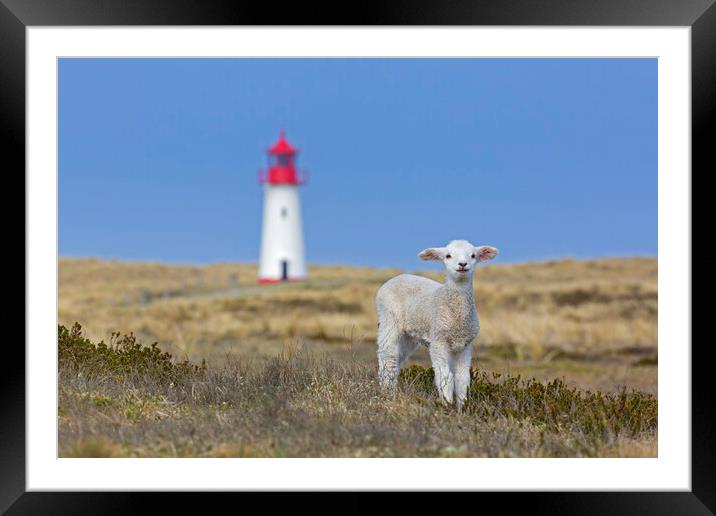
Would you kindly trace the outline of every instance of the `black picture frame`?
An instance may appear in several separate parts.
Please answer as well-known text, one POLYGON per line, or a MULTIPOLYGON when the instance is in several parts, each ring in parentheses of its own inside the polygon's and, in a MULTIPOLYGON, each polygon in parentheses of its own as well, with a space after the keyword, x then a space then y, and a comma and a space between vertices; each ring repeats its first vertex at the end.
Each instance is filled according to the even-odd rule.
MULTIPOLYGON (((297 2, 278 6, 269 2, 157 0, 0 0, 0 123, 3 137, 0 142, 7 172, 25 170, 25 29, 32 26, 143 25, 449 25, 657 26, 691 26, 692 120, 692 171, 701 170, 702 177, 713 170, 714 138, 711 130, 716 113, 716 0, 543 0, 397 0, 381 2, 368 1, 349 5, 336 2, 310 6, 297 2)), ((710 398, 715 386, 709 370, 708 352, 709 340, 692 344, 692 488, 691 492, 597 492, 468 493, 466 503, 498 502, 502 511, 525 505, 529 510, 553 514, 713 514, 716 508, 715 412, 710 398)), ((25 492, 25 361, 23 349, 6 341, 5 356, 12 367, 5 367, 0 375, 0 418, 0 510, 12 514, 115 514, 150 510, 149 493, 95 493, 25 492)), ((208 506, 184 493, 174 493, 162 499, 162 512, 170 513, 175 506, 180 514, 208 506)), ((353 494, 356 503, 343 502, 346 512, 364 512, 372 502, 353 494)), ((418 494, 401 503, 404 512, 425 503, 418 494)), ((205 494, 203 498, 222 499, 233 494, 205 494)), ((313 506, 316 494, 299 497, 313 506)), ((330 511, 330 504, 314 504, 312 513, 325 506, 330 511)), ((235 496, 256 496, 244 493, 235 496)))

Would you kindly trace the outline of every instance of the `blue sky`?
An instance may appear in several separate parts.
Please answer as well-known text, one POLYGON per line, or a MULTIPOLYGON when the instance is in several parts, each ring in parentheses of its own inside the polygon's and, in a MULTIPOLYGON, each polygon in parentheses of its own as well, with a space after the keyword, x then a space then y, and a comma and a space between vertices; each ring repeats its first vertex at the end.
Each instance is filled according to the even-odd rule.
POLYGON ((299 166, 310 171, 310 182, 301 192, 308 262, 422 268, 416 255, 421 249, 459 238, 500 248, 502 263, 565 257, 657 256, 657 59, 60 59, 59 70, 59 255, 191 263, 258 260, 263 190, 256 182, 256 170, 266 165, 265 150, 285 128, 289 141, 300 148, 299 166))

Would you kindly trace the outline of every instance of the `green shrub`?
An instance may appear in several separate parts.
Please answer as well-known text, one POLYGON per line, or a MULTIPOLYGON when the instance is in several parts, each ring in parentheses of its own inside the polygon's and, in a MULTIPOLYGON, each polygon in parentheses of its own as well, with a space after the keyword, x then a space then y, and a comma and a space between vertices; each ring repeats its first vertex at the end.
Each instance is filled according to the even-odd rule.
POLYGON ((428 368, 415 364, 408 367, 401 369, 399 377, 399 382, 408 385, 425 394, 432 393, 437 394, 434 381, 434 372, 432 367, 428 368))
MULTIPOLYGON (((548 431, 567 429, 580 432, 589 437, 601 439, 610 435, 626 435, 632 437, 642 432, 656 430, 658 409, 657 399, 653 395, 636 392, 627 392, 625 388, 615 394, 598 392, 583 391, 568 387, 560 378, 545 383, 534 379, 522 380, 520 376, 502 375, 498 373, 489 374, 473 369, 471 373, 471 383, 465 408, 470 413, 482 418, 504 416, 528 420, 533 424, 541 425, 548 431)), ((401 371, 400 382, 411 385, 424 394, 436 394, 433 369, 413 365, 401 371)))
POLYGON ((131 376, 166 382, 178 382, 192 375, 204 373, 206 366, 204 362, 198 366, 187 361, 179 362, 174 361, 171 354, 161 351, 156 342, 148 346, 140 344, 131 332, 128 336, 113 332, 109 345, 104 342, 94 343, 82 335, 82 329, 79 323, 75 323, 70 330, 62 325, 58 326, 58 359, 60 369, 71 369, 89 377, 105 376, 108 374, 116 377, 131 376))

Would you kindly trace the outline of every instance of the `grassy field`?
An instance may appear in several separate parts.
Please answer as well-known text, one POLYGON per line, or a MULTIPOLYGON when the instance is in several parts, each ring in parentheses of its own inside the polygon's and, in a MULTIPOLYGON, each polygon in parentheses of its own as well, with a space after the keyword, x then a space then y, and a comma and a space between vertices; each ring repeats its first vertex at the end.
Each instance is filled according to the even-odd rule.
MULTIPOLYGON (((243 264, 184 266, 61 258, 59 266, 59 323, 69 328, 76 321, 82 325, 84 338, 111 343, 112 332, 133 333, 141 344, 156 342, 177 360, 207 365, 171 383, 137 371, 135 363, 119 371, 105 370, 94 362, 60 361, 60 453, 64 456, 656 456, 657 334, 657 263, 655 259, 565 260, 514 265, 490 265, 479 268, 474 282, 482 329, 474 345, 472 407, 461 415, 440 405, 430 385, 427 352, 416 352, 413 368, 395 397, 382 396, 375 383, 375 291, 387 279, 403 270, 313 266, 307 283, 272 286, 256 286, 255 266, 243 264)), ((439 280, 439 274, 424 274, 439 280)))

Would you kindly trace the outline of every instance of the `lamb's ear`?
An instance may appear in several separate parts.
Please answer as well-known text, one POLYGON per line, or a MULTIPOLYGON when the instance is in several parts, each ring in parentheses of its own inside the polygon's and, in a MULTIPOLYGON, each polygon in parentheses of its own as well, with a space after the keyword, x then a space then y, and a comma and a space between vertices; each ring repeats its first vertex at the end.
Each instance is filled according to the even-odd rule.
POLYGON ((423 260, 430 261, 440 261, 444 260, 446 253, 446 248, 443 247, 439 248, 428 248, 419 253, 419 257, 423 260))
POLYGON ((489 260, 495 258, 498 254, 498 249, 494 247, 485 245, 483 246, 475 247, 475 251, 478 261, 482 261, 489 260))

